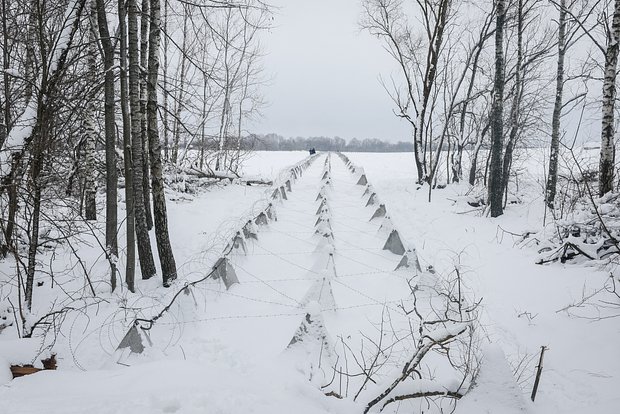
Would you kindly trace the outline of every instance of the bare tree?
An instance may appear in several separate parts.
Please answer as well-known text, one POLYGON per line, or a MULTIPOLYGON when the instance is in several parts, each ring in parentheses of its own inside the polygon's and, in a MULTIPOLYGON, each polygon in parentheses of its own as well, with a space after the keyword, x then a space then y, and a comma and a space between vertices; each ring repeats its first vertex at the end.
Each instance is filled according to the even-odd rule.
POLYGON ((492 133, 490 169, 488 190, 491 214, 492 217, 497 217, 503 214, 503 195, 504 187, 502 179, 503 124, 504 79, 504 49, 503 45, 504 39, 504 30, 506 15, 506 4, 505 0, 496 0, 495 54, 495 77, 493 91, 493 106, 491 118, 491 129, 492 133))
MULTIPOLYGON (((84 144, 83 165, 81 169, 81 175, 83 176, 84 210, 86 220, 96 220, 97 215, 96 208, 96 195, 97 191, 96 184, 95 149, 97 138, 97 131, 95 126, 96 108, 95 93, 87 103, 87 108, 86 115, 83 122, 84 134, 84 144)), ((98 71, 96 58, 98 54, 97 42, 98 34, 96 11, 96 4, 94 0, 90 0, 89 27, 88 70, 92 84, 96 83, 98 71)))
POLYGON ((151 247, 146 213, 143 180, 143 166, 144 160, 143 153, 142 132, 140 100, 140 67, 138 42, 138 18, 139 12, 136 0, 127 0, 128 20, 128 50, 129 72, 129 100, 131 111, 131 142, 133 170, 133 189, 136 238, 142 278, 148 279, 155 275, 156 271, 151 247))
POLYGON ((563 98, 564 76, 564 64, 566 49, 566 0, 560 0, 558 23, 558 50, 556 76, 556 91, 552 119, 552 125, 549 164, 545 196, 545 201, 550 208, 553 208, 556 193, 558 164, 560 133, 560 122, 563 98))
POLYGON ((615 0, 611 27, 607 32, 607 46, 605 54, 605 62, 602 95, 602 119, 600 161, 599 168, 599 195, 601 196, 613 190, 615 166, 615 114, 616 84, 618 57, 620 46, 620 0, 615 0))
POLYGON ((104 107, 105 141, 106 187, 106 252, 110 265, 110 272, 111 290, 114 291, 117 283, 116 279, 118 252, 117 230, 118 222, 117 200, 118 196, 118 181, 116 147, 115 97, 114 54, 114 46, 110 36, 104 0, 96 0, 98 26, 103 55, 104 71, 104 107))
POLYGON ((453 11, 452 0, 426 0, 417 2, 423 26, 422 37, 415 37, 412 30, 405 21, 405 15, 402 9, 402 0, 368 0, 364 2, 364 18, 361 25, 372 34, 385 41, 388 51, 398 64, 406 84, 404 98, 398 89, 390 94, 398 109, 397 115, 407 120, 413 127, 414 151, 418 181, 431 183, 429 178, 430 172, 426 153, 432 151, 432 145, 428 139, 432 121, 434 106, 431 101, 436 92, 436 83, 440 59, 444 45, 444 34, 453 11), (413 112, 409 114, 411 107, 413 112))
POLYGON ((120 35, 120 103, 122 115, 125 181, 126 217, 126 259, 125 280, 128 288, 131 292, 135 292, 135 236, 134 187, 131 134, 131 123, 129 105, 129 95, 128 72, 127 65, 128 61, 127 56, 127 11, 124 0, 118 0, 119 29, 120 35))
POLYGON ((147 105, 148 137, 150 153, 155 229, 158 251, 162 269, 163 285, 168 286, 177 276, 176 265, 169 238, 165 195, 164 190, 162 160, 158 124, 158 111, 157 92, 159 65, 160 31, 160 0, 150 0, 151 16, 151 28, 149 38, 148 75, 147 86, 148 100, 147 105))

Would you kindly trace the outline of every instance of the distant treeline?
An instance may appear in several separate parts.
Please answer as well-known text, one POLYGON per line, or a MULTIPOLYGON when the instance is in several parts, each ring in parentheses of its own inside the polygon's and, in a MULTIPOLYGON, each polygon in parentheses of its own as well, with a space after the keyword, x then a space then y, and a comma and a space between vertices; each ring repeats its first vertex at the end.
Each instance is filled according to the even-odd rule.
POLYGON ((403 142, 391 143, 376 139, 365 139, 361 140, 354 138, 348 141, 339 137, 305 137, 285 138, 276 134, 268 134, 266 135, 253 135, 246 138, 248 140, 247 145, 255 150, 276 151, 308 150, 312 148, 318 151, 336 151, 359 152, 409 152, 413 151, 413 146, 412 142, 403 142))

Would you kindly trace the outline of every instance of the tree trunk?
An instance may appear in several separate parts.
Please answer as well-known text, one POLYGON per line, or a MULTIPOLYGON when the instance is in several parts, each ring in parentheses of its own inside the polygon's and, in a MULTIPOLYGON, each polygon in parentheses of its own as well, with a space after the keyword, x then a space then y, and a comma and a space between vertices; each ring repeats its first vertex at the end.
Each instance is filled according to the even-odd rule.
POLYGON ((155 230, 157 245, 161 266, 164 286, 169 286, 171 281, 176 279, 177 275, 176 265, 170 242, 168 228, 166 203, 164 189, 163 174, 161 154, 161 146, 158 129, 158 119, 157 86, 159 66, 160 26, 160 0, 150 0, 151 10, 151 29, 149 37, 148 80, 147 84, 148 98, 147 107, 148 135, 150 152, 155 230))
POLYGON ((514 96, 510 111, 509 126, 510 130, 508 139, 505 150, 502 166, 502 184, 506 197, 508 193, 508 187, 513 157, 519 130, 519 121, 520 107, 523 89, 522 76, 523 54, 523 0, 518 0, 517 7, 517 58, 515 66, 515 85, 514 96))
POLYGON ((616 90, 616 74, 618 59, 620 35, 620 0, 615 0, 614 11, 611 30, 608 35, 607 50, 605 56, 605 67, 603 88, 602 95, 602 122, 601 143, 599 173, 599 197, 613 190, 614 179, 615 157, 615 132, 614 117, 616 90))
POLYGON ((141 35, 140 56, 140 107, 141 129, 141 140, 143 147, 143 182, 142 180, 144 199, 144 206, 148 230, 152 230, 153 222, 151 210, 150 193, 150 172, 149 167, 147 127, 146 122, 146 103, 147 99, 146 94, 146 70, 148 62, 149 12, 149 0, 142 0, 141 20, 140 37, 141 35))
POLYGON ((110 266, 110 273, 111 291, 115 290, 117 282, 116 278, 118 251, 117 231, 118 221, 117 203, 118 193, 118 180, 116 152, 115 96, 114 71, 114 49, 110 36, 104 0, 96 0, 97 6, 98 24, 103 53, 104 73, 104 107, 105 141, 106 187, 106 252, 110 266))
MULTIPOLYGON (((169 113, 168 115, 169 108, 168 101, 169 103, 168 90, 168 60, 169 40, 167 34, 164 38, 163 54, 164 58, 163 73, 163 95, 164 103, 163 107, 164 141, 164 157, 165 161, 169 161, 169 113)), ((164 14, 163 29, 165 34, 167 33, 168 27, 168 11, 169 9, 168 0, 164 0, 164 14)))
MULTIPOLYGON (((0 149, 2 149, 7 135, 11 127, 11 106, 10 79, 9 73, 5 70, 3 73, 3 86, 4 90, 3 111, 3 116, 2 123, 4 127, 0 136, 0 149)), ((3 49, 3 68, 10 68, 11 62, 10 57, 10 53, 8 45, 9 39, 9 34, 7 26, 7 21, 9 17, 7 14, 7 0, 2 0, 2 13, 3 49)))
POLYGON ((126 271, 125 280, 128 288, 131 292, 135 292, 135 221, 133 187, 133 166, 131 146, 131 124, 128 100, 127 58, 127 27, 126 23, 127 13, 124 0, 118 0, 119 25, 120 39, 120 101, 123 123, 124 170, 125 174, 126 219, 126 271))
POLYGON ((424 180, 425 172, 424 174, 423 160, 423 156, 421 152, 420 144, 417 138, 417 127, 414 127, 413 136, 413 142, 414 158, 416 167, 416 171, 418 179, 417 182, 421 184, 424 180))
MULTIPOLYGON (((31 212, 25 293, 25 299, 28 310, 31 310, 35 274, 36 270, 36 257, 39 244, 40 219, 42 190, 44 186, 42 174, 44 168, 46 152, 50 145, 50 136, 54 129, 54 113, 59 84, 66 69, 67 57, 80 23, 85 1, 78 1, 70 3, 66 14, 67 18, 63 23, 63 38, 49 52, 43 49, 39 57, 42 69, 37 87, 36 109, 36 119, 31 134, 22 141, 22 156, 28 147, 31 147, 29 164, 29 197, 31 204, 31 212)), ((33 20, 37 22, 39 35, 42 33, 42 16, 38 15, 33 20)), ((43 45, 46 40, 39 36, 36 43, 43 45)))
POLYGON ((183 5, 184 15, 182 36, 181 57, 181 63, 179 77, 179 83, 178 94, 175 106, 175 115, 173 133, 173 144, 171 162, 176 164, 178 160, 181 123, 181 114, 184 98, 186 67, 187 22, 188 18, 186 5, 183 5))
POLYGON ((505 19, 505 12, 506 0, 497 0, 495 42, 495 67, 494 92, 492 115, 491 126, 492 132, 491 156, 488 187, 489 194, 490 212, 492 217, 497 217, 503 214, 503 196, 502 167, 503 131, 503 109, 504 75, 503 34, 505 19))
POLYGON ((133 183, 135 226, 142 279, 148 279, 155 275, 156 271, 148 231, 143 183, 143 150, 140 109, 140 75, 138 41, 138 19, 139 11, 137 5, 137 0, 127 0, 128 16, 128 46, 129 68, 129 97, 131 113, 131 143, 133 166, 133 183))
POLYGON ((471 163, 469 172, 468 181, 471 186, 474 186, 476 181, 477 166, 477 162, 480 150, 482 148, 482 144, 484 140, 484 137, 490 127, 490 123, 487 122, 476 142, 471 159, 471 163))
MULTIPOLYGON (((96 107, 95 100, 96 94, 92 95, 87 105, 84 121, 84 130, 85 136, 82 174, 84 178, 84 211, 86 220, 93 221, 97 219, 96 206, 96 171, 95 148, 97 137, 95 126, 96 107)), ((96 57, 98 53, 97 46, 97 30, 96 5, 95 0, 90 0, 89 24, 90 22, 88 54, 87 58, 89 75, 91 85, 97 84, 97 68, 96 57)))
POLYGON ((203 74, 203 92, 202 96, 203 100, 201 117, 202 115, 201 128, 201 141, 199 161, 199 168, 201 171, 204 167, 205 159, 206 133, 207 106, 207 86, 208 78, 206 74, 203 74))
POLYGON ((563 102, 564 70, 564 61, 566 49, 566 0, 560 0, 560 5, 558 25, 558 56, 556 74, 556 92, 552 120, 551 142, 549 160, 549 165, 545 196, 546 205, 553 210, 556 192, 559 150, 561 113, 563 102))

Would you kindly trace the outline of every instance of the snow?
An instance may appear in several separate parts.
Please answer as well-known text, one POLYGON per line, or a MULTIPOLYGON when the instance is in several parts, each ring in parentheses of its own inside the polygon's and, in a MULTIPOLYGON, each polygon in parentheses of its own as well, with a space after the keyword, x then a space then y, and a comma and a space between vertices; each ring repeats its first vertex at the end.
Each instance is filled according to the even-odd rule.
POLYGON ((483 363, 475 385, 471 391, 460 400, 455 414, 524 414, 531 412, 530 408, 512 375, 511 370, 500 347, 488 344, 485 349, 483 363))
POLYGON ((36 122, 37 106, 37 99, 31 98, 23 112, 15 122, 15 123, 8 135, 2 148, 0 148, 0 172, 3 176, 9 173, 11 165, 10 158, 10 154, 21 149, 25 143, 25 140, 29 138, 36 122))
MULTIPOLYGON (((414 183, 415 167, 412 154, 376 154, 354 153, 348 155, 352 161, 365 167, 366 174, 380 195, 401 235, 416 245, 423 269, 431 265, 440 273, 450 272, 458 265, 471 292, 482 301, 482 323, 490 341, 501 347, 512 367, 516 367, 524 356, 530 357, 520 384, 527 397, 532 389, 537 354, 543 344, 549 347, 535 405, 531 410, 535 413, 564 413, 594 412, 604 414, 616 414, 620 399, 617 394, 620 366, 616 344, 620 342, 620 330, 617 326, 617 318, 596 321, 571 316, 567 313, 557 311, 579 300, 583 295, 603 286, 609 274, 592 267, 556 264, 542 266, 534 264, 539 257, 536 248, 517 248, 516 239, 500 230, 504 229, 518 234, 541 226, 544 208, 539 181, 544 172, 541 167, 545 162, 529 153, 524 165, 516 162, 515 167, 531 174, 521 179, 520 195, 523 203, 509 206, 504 215, 496 219, 480 216, 462 201, 471 190, 466 184, 449 186, 445 189, 433 191, 433 202, 428 204, 428 186, 421 189, 414 183)), ((600 310, 595 309, 585 313, 589 317, 598 317, 600 310)), ((613 297, 603 298, 613 301, 613 297)))
POLYGON ((329 400, 324 398, 319 391, 312 392, 304 380, 290 370, 278 369, 277 361, 263 360, 249 361, 239 364, 232 355, 223 356, 217 360, 195 360, 189 361, 172 359, 149 362, 124 370, 103 370, 84 372, 47 371, 12 381, 0 391, 3 412, 19 413, 30 412, 35 413, 82 414, 86 412, 106 414, 119 413, 228 413, 232 412, 249 413, 272 413, 281 412, 282 407, 301 414, 330 413, 329 400), (33 399, 33 389, 37 390, 33 399))
POLYGON ((77 0, 74 0, 69 2, 66 9, 63 23, 63 27, 55 43, 49 62, 49 67, 48 72, 52 75, 56 71, 60 58, 65 50, 69 47, 72 40, 73 27, 77 18, 78 18, 79 4, 77 0))
POLYGON ((443 328, 435 329, 431 332, 426 335, 430 340, 438 342, 450 337, 455 337, 466 329, 472 324, 468 323, 453 323, 443 328))
MULTIPOLYGON (((352 175, 335 155, 331 156, 331 173, 323 180, 325 155, 321 155, 292 186, 286 200, 270 199, 273 187, 224 185, 190 195, 169 191, 170 232, 181 279, 169 290, 162 290, 158 279, 137 282, 138 294, 121 289, 113 295, 108 293, 106 262, 94 238, 78 245, 81 258, 86 262, 97 291, 108 302, 94 304, 91 298, 86 313, 68 313, 61 334, 56 337, 53 349, 58 355, 58 370, 43 372, 9 381, 8 364, 38 362, 39 339, 16 341, 14 326, 0 331, 0 412, 23 413, 231 413, 359 413, 381 388, 368 383, 357 401, 351 401, 360 379, 352 378, 347 398, 326 397, 324 392, 347 393, 345 381, 337 378, 328 388, 320 389, 331 377, 330 365, 343 360, 325 352, 325 342, 340 355, 345 342, 355 351, 371 352, 371 345, 360 334, 376 339, 386 311, 395 330, 409 329, 398 306, 411 307, 411 291, 407 279, 413 277, 420 289, 419 301, 428 300, 424 289, 459 267, 468 300, 482 300, 481 323, 482 363, 479 376, 468 394, 457 403, 456 414, 501 413, 615 413, 620 402, 617 392, 620 358, 616 357, 620 334, 615 318, 593 321, 557 311, 603 285, 608 275, 592 267, 556 264, 536 266, 537 249, 515 246, 513 237, 499 228, 515 233, 540 228, 544 211, 534 179, 522 184, 522 204, 510 205, 505 215, 496 220, 469 212, 467 185, 453 185, 433 192, 433 203, 427 203, 427 188, 416 189, 412 154, 346 154, 363 170, 390 218, 369 220, 379 205, 366 207, 365 186, 355 184, 362 170, 352 175), (143 337, 146 350, 141 356, 115 350, 136 316, 150 318, 159 312, 173 294, 187 283, 205 277, 235 233, 267 206, 271 201, 278 220, 256 226, 257 240, 245 239, 246 253, 237 248, 228 256, 240 282, 227 290, 219 280, 209 280, 188 290, 143 337), (403 257, 382 249, 392 229, 397 229, 404 245, 417 252, 422 272, 413 267, 394 270, 403 257), (540 345, 548 346, 536 403, 528 402, 540 345), (315 234, 319 191, 326 197, 323 231, 333 233, 333 240, 315 234), (309 314, 314 322, 302 346, 288 345, 309 314)), ((70 303, 57 286, 74 293, 83 288, 83 275, 70 270, 77 260, 60 246, 54 262, 57 283, 53 289, 48 275, 38 275, 44 286, 35 287, 32 320, 48 312, 54 299, 70 303)), ((307 157, 305 152, 257 153, 245 162, 244 174, 275 180, 274 188, 283 185, 287 167, 307 157)), ((403 393, 459 386, 458 378, 439 353, 429 352, 423 366, 438 378, 403 382, 395 392, 403 393)), ((411 356, 412 344, 405 341, 394 347, 391 361, 379 374, 384 386, 411 356)), ((456 334, 470 325, 457 323, 446 327, 432 326, 426 333, 429 338, 456 334)), ((389 404, 383 412, 416 412, 416 403, 389 404)), ((0 278, 15 273, 10 261, 0 263, 0 278)), ((121 227, 118 264, 124 270, 124 235, 121 227)), ((7 284, 0 289, 0 298, 15 294, 7 284)), ((119 221, 123 219, 124 202, 120 199, 119 221)), ((42 263, 51 259, 43 253, 42 263)))
MULTIPOLYGON (((38 361, 33 360, 33 355, 39 354, 39 349, 41 345, 41 341, 34 338, 25 338, 19 339, 4 340, 0 341, 0 355, 7 364, 32 364, 35 366, 42 367, 38 361)), ((49 354, 42 354, 39 358, 48 358, 49 354)))

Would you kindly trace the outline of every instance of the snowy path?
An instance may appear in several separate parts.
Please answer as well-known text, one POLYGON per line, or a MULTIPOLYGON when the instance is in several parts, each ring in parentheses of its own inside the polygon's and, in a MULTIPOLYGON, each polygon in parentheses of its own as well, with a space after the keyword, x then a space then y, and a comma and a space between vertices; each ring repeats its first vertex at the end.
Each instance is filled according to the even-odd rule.
POLYGON ((274 202, 277 220, 259 228, 256 239, 246 239, 244 248, 235 249, 229 258, 240 282, 228 290, 217 289, 217 281, 212 282, 215 298, 207 295, 197 300, 207 318, 187 319, 184 324, 195 324, 197 332, 195 342, 199 344, 202 330, 206 328, 210 342, 215 337, 222 347, 237 355, 242 354, 249 357, 270 358, 277 357, 288 345, 306 313, 306 307, 314 298, 315 286, 322 286, 325 278, 329 279, 335 302, 320 300, 328 329, 334 338, 339 335, 350 335, 369 328, 369 320, 376 320, 385 304, 407 299, 409 289, 404 277, 393 272, 402 257, 381 249, 388 234, 379 228, 381 224, 379 219, 369 221, 377 206, 365 206, 367 197, 361 197, 366 187, 355 185, 355 178, 336 157, 331 157, 333 166, 331 184, 326 187, 326 196, 332 218, 334 256, 330 256, 331 249, 316 231, 317 212, 322 202, 316 198, 321 188, 325 156, 313 163, 287 194, 287 200, 274 202))

